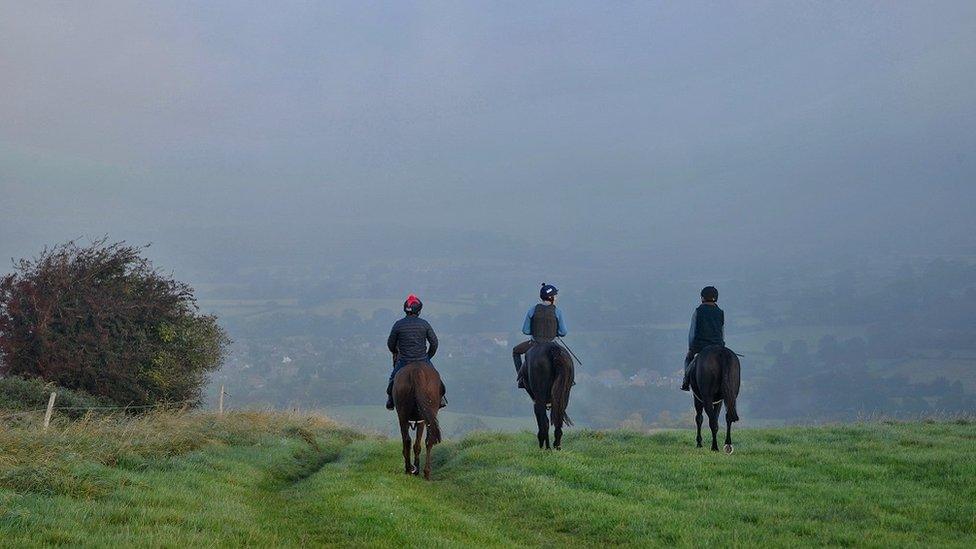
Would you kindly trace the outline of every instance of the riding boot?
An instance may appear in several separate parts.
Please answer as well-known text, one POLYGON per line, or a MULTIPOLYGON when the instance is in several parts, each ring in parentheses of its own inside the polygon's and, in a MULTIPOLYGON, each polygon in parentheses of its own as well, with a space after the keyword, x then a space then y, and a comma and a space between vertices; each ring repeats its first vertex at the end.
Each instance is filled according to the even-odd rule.
POLYGON ((685 391, 690 391, 690 374, 691 370, 689 366, 694 359, 694 353, 690 351, 686 354, 684 373, 682 384, 680 390, 685 391))
POLYGON ((446 398, 446 388, 442 380, 441 385, 441 392, 440 403, 439 408, 443 408, 447 406, 448 402, 446 398))
POLYGON ((388 398, 386 404, 386 409, 390 410, 394 410, 395 407, 392 395, 393 380, 391 379, 388 385, 387 394, 388 398))
POLYGON ((522 373, 522 359, 521 354, 513 353, 513 359, 515 367, 517 374, 517 384, 518 388, 525 388, 524 381, 522 373))

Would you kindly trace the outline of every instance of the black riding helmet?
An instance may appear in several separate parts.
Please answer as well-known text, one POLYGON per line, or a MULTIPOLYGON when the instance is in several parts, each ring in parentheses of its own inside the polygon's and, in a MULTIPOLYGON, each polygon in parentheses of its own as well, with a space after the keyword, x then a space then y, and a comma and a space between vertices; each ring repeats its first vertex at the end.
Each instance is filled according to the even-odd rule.
POLYGON ((410 294, 405 301, 403 307, 404 312, 408 314, 419 314, 423 306, 422 302, 414 294, 410 294))
POLYGON ((540 299, 544 301, 549 301, 558 294, 558 289, 554 286, 543 282, 540 291, 540 299))
POLYGON ((701 297, 707 301, 712 302, 716 302, 718 299, 718 290, 713 286, 707 286, 701 290, 701 297))

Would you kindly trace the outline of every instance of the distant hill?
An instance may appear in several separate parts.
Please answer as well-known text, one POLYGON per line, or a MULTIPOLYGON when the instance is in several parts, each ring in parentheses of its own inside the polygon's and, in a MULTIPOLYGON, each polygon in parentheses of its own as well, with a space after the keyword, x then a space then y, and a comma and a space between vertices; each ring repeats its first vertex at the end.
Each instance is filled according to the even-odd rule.
POLYGON ((398 441, 361 434, 317 416, 239 412, 220 418, 212 414, 162 414, 69 421, 59 417, 48 432, 41 431, 35 418, 19 419, 0 430, 0 536, 4 545, 147 546, 318 546, 323 544, 392 546, 629 545, 875 545, 973 546, 976 541, 976 421, 878 424, 735 431, 736 453, 730 456, 694 448, 692 431, 653 434, 572 430, 561 452, 539 452, 530 433, 482 433, 436 446, 432 483, 403 475, 398 441))

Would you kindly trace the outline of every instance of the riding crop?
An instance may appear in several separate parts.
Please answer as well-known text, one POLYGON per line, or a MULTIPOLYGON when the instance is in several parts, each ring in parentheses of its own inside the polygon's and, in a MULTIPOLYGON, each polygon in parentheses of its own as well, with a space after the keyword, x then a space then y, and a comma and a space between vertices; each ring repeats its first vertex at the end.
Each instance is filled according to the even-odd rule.
POLYGON ((563 341, 561 337, 557 336, 557 340, 558 339, 561 346, 565 348, 572 356, 577 362, 582 367, 582 363, 578 356, 574 353, 570 347, 563 341))

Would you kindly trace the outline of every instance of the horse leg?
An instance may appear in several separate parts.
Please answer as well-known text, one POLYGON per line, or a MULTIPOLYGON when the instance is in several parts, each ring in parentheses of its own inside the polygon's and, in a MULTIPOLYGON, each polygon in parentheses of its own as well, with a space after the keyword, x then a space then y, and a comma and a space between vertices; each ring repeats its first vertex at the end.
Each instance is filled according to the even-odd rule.
POLYGON ((426 450, 424 472, 424 476, 425 480, 430 480, 431 472, 431 460, 432 448, 434 444, 431 439, 428 430, 428 434, 426 442, 426 450))
POLYGON ((712 433, 712 442, 711 451, 718 451, 717 440, 719 409, 713 404, 705 404, 704 408, 709 420, 709 426, 712 433))
POLYGON ((410 459, 410 453, 411 441, 409 433, 409 425, 405 418, 400 421, 400 426, 402 442, 402 450, 405 466, 405 474, 413 474, 413 468, 410 459))
POLYGON ((413 474, 419 474, 420 468, 420 453, 421 455, 423 436, 425 427, 425 423, 417 423, 415 438, 413 447, 414 453, 413 474))
POLYGON ((547 414, 545 404, 535 403, 534 408, 537 421, 538 429, 537 437, 539 442, 540 449, 544 448, 549 449, 549 423, 547 414))
POLYGON ((550 422, 548 413, 544 410, 542 413, 542 417, 544 422, 545 444, 546 450, 551 450, 550 428, 550 422))
POLYGON ((726 420, 727 426, 725 443, 724 447, 724 451, 728 454, 732 454, 734 451, 734 449, 731 438, 731 427, 733 422, 730 418, 730 414, 728 410, 726 410, 726 420))
POLYGON ((554 432, 554 447, 557 451, 561 449, 562 430, 563 422, 563 418, 557 413, 553 420, 554 432))
POLYGON ((696 416, 695 418, 697 426, 697 436, 696 440, 698 449, 702 447, 702 436, 701 432, 703 421, 703 405, 695 398, 694 403, 696 412, 696 416))

